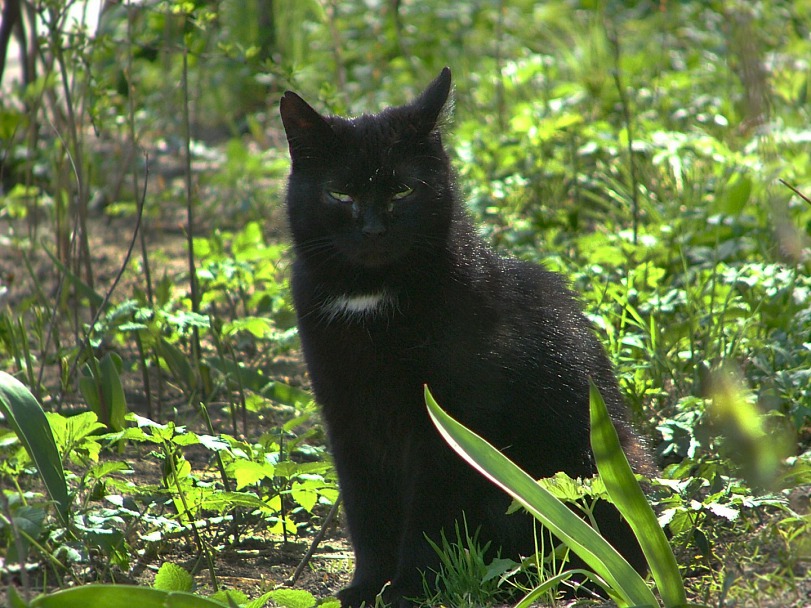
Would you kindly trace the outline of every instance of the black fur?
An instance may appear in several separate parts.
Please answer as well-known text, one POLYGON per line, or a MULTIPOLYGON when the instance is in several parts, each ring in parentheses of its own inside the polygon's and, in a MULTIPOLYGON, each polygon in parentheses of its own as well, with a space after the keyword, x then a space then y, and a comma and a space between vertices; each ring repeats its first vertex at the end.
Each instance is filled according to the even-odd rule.
MULTIPOLYGON (((510 499, 448 449, 429 420, 423 400, 423 385, 428 384, 439 404, 537 478, 563 470, 571 476, 591 476, 595 471, 589 443, 588 378, 593 378, 603 394, 627 452, 638 467, 647 467, 645 453, 629 426, 611 366, 562 278, 535 265, 497 255, 480 239, 462 207, 438 126, 448 103, 451 72, 446 68, 421 96, 407 105, 356 118, 322 117, 293 92, 284 94, 280 107, 293 161, 286 198, 295 251, 292 284, 304 352, 315 394, 323 410, 340 481, 356 560, 353 583, 339 594, 343 606, 374 605, 375 595, 391 580, 385 598, 404 606, 422 590, 419 571, 437 567, 439 561, 423 535, 438 539, 440 529, 450 533, 464 511, 469 530, 481 529, 481 538, 501 548, 503 557, 533 553, 532 525, 527 515, 505 515, 510 499)), ((601 529, 638 569, 644 568, 640 550, 614 509, 606 505, 599 513, 601 529)))

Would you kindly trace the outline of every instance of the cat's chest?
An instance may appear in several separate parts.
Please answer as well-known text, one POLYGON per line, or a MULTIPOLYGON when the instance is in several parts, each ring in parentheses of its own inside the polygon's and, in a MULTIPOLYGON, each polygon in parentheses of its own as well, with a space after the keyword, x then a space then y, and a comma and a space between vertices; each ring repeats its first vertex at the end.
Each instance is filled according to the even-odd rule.
POLYGON ((435 331, 425 319, 401 314, 395 301, 389 300, 385 294, 370 295, 330 299, 323 304, 319 317, 299 322, 299 329, 311 375, 328 374, 342 378, 344 382, 353 383, 359 382, 372 383, 377 381, 385 383, 387 378, 409 372, 414 375, 435 341, 435 331))
POLYGON ((372 322, 382 317, 387 317, 397 310, 397 298, 385 290, 376 290, 360 293, 346 293, 329 296, 317 303, 315 314, 327 324, 335 322, 349 324, 372 322))

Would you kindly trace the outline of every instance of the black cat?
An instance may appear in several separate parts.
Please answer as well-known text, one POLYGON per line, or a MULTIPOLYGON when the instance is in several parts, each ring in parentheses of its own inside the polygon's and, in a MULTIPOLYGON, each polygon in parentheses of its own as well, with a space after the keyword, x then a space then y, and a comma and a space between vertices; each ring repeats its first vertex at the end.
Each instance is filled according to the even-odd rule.
MULTIPOLYGON (((593 378, 604 396, 628 456, 638 469, 648 467, 646 452, 631 430, 611 366, 573 296, 559 276, 534 265, 495 254, 478 236, 459 199, 455 178, 441 140, 440 124, 447 110, 452 75, 447 67, 413 103, 350 119, 319 114, 292 91, 285 94, 279 105, 292 160, 286 200, 295 251, 292 285, 304 354, 316 396, 323 410, 341 486, 356 560, 353 583, 338 594, 343 607, 369 606, 388 580, 392 582, 383 597, 401 607, 422 591, 421 571, 438 568, 438 558, 424 536, 437 540, 441 529, 453 536, 454 524, 464 513, 468 527, 507 556, 529 555, 534 551, 532 523, 526 514, 505 515, 511 500, 450 450, 428 419, 422 391, 427 383, 440 405, 462 423, 482 435, 537 479, 562 470, 574 477, 590 476, 596 472, 589 442, 588 378, 593 378)), ((605 505, 597 512, 602 533, 641 571, 645 564, 636 541, 613 507, 605 505)))

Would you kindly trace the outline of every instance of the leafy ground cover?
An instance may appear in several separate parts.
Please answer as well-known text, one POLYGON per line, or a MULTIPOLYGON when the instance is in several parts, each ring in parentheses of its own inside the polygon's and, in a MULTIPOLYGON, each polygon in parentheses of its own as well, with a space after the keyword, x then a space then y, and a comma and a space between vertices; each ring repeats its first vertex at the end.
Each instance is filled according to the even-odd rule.
MULTIPOLYGON (((0 577, 23 598, 93 582, 127 582, 208 595, 230 588, 258 601, 289 579, 338 498, 337 484, 301 362, 287 284, 288 255, 282 201, 288 155, 275 108, 281 90, 295 88, 331 111, 372 111, 407 99, 447 64, 454 70, 457 104, 447 134, 470 208, 495 246, 564 273, 579 293, 614 362, 624 391, 663 471, 651 494, 677 555, 691 600, 715 606, 806 606, 809 602, 811 460, 811 170, 808 102, 811 10, 809 1, 499 2, 188 2, 163 1, 107 6, 97 29, 77 26, 84 2, 22 3, 26 13, 38 16, 40 37, 28 39, 37 70, 25 87, 5 84, 0 103, 0 356, 3 368, 24 383, 46 412, 67 481, 68 509, 60 513, 7 416, 0 435, 0 577)), ((351 553, 335 521, 296 586, 310 596, 271 598, 282 605, 330 597, 351 573, 351 553)), ((503 587, 491 581, 493 602, 503 602, 503 587)))

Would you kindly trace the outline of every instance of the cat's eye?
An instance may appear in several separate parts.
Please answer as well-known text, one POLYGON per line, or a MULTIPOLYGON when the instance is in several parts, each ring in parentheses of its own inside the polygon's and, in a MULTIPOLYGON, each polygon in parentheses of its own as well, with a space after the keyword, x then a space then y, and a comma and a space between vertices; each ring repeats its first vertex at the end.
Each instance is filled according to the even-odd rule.
POLYGON ((337 202, 345 204, 350 204, 354 202, 353 197, 347 194, 338 191, 328 190, 327 194, 329 198, 337 202))
POLYGON ((413 188, 406 186, 401 186, 399 190, 392 195, 392 200, 401 200, 408 197, 414 192, 413 188))

